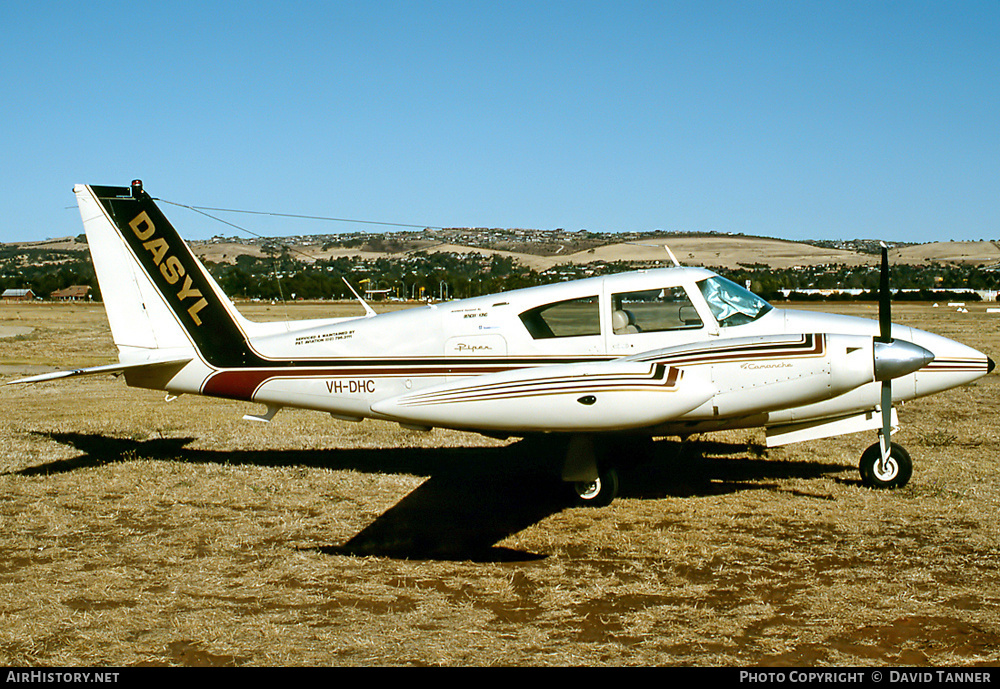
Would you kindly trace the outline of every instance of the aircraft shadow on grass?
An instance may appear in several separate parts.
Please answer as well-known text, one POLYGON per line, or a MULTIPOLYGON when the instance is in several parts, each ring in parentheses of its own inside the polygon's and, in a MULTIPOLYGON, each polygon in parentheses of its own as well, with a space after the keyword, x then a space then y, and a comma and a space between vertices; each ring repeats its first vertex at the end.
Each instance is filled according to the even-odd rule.
MULTIPOLYGON (((500 541, 570 506, 567 487, 557 478, 562 456, 554 445, 523 440, 504 447, 412 448, 363 448, 307 450, 257 450, 229 451, 186 448, 193 438, 181 437, 134 439, 92 434, 50 432, 37 434, 81 451, 81 455, 13 472, 21 476, 46 475, 136 459, 255 466, 301 466, 372 473, 403 473, 429 478, 343 545, 319 547, 323 553, 345 555, 371 555, 404 559, 434 559, 488 561, 523 561, 544 557, 494 545, 500 541)), ((621 471, 620 497, 638 499, 716 495, 749 490, 775 490, 777 481, 790 478, 817 478, 854 468, 840 464, 778 461, 761 458, 761 447, 705 441, 685 442, 662 440, 652 444, 647 460, 621 471)))

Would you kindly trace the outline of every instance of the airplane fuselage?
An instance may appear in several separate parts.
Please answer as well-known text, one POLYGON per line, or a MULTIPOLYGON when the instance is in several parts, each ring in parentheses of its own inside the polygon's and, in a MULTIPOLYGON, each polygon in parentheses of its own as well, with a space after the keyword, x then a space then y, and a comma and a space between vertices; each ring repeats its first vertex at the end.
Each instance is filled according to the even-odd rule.
MULTIPOLYGON (((676 267, 605 276, 395 311, 374 316, 299 323, 253 324, 259 334, 246 333, 249 346, 259 358, 260 366, 218 369, 196 360, 166 383, 153 382, 173 393, 193 393, 258 402, 273 407, 301 407, 325 411, 346 418, 385 418, 415 424, 518 433, 499 420, 491 400, 468 400, 480 408, 463 415, 417 416, 379 411, 379 403, 476 376, 548 365, 585 364, 638 357, 682 368, 689 381, 699 377, 706 399, 665 422, 639 415, 640 422, 595 423, 594 430, 637 430, 666 435, 735 427, 766 426, 844 415, 858 409, 873 409, 879 405, 879 386, 872 372, 872 338, 878 334, 878 322, 855 317, 771 308, 761 302, 754 317, 743 315, 737 325, 720 323, 703 283, 720 279, 712 272, 697 268, 676 267), (643 312, 653 327, 614 328, 615 311, 643 312), (539 330, 530 320, 537 313, 552 314, 547 329, 539 330), (796 386, 803 388, 782 396, 778 390, 796 386), (674 299, 664 308, 662 297, 668 293, 674 299)), ((986 372, 986 357, 969 347, 927 332, 894 324, 892 337, 922 346, 934 354, 932 362, 894 381, 893 400, 899 402, 967 383, 986 372)), ((523 431, 572 430, 587 421, 568 420, 565 430, 548 423, 524 424, 523 431)), ((630 407, 649 404, 637 390, 632 393, 630 407)), ((128 382, 143 385, 141 375, 128 382)))

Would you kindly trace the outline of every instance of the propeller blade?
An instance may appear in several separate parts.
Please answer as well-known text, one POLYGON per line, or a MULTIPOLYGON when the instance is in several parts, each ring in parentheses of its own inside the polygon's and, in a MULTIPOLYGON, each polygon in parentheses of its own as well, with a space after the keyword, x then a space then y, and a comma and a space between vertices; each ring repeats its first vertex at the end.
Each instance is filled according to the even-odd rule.
POLYGON ((891 296, 889 286, 889 275, 888 250, 886 245, 882 242, 881 247, 881 262, 879 296, 879 322, 880 330, 879 341, 883 342, 887 342, 891 341, 891 296))

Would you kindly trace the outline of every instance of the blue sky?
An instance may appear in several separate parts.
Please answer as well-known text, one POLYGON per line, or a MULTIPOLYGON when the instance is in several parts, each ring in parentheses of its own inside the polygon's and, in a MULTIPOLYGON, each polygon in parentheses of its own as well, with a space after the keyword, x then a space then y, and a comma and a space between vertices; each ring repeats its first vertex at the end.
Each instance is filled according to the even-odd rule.
MULTIPOLYGON (((740 232, 793 239, 875 237, 893 241, 1000 239, 1000 1, 980 2, 462 2, 223 2, 117 3, 7 2, 0 5, 0 123, 3 145, 0 188, 0 242, 75 235, 82 231, 71 191, 73 183, 122 184, 141 177, 151 195, 178 203, 433 226, 475 226, 606 231, 665 230, 740 232)), ((224 216, 255 233, 279 235, 359 231, 377 226, 224 216)), ((165 207, 180 232, 191 239, 239 233, 184 209, 165 207)))

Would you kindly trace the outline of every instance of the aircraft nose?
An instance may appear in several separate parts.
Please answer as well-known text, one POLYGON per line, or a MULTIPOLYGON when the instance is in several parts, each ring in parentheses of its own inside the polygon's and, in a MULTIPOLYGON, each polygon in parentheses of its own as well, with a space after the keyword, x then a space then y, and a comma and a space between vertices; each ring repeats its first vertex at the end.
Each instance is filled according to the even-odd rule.
POLYGON ((883 381, 898 378, 918 370, 931 363, 935 357, 932 352, 921 346, 902 340, 894 340, 890 342, 876 342, 874 350, 874 368, 876 380, 883 381))
POLYGON ((995 366, 995 362, 989 357, 987 357, 987 374, 991 373, 994 370, 995 366))

